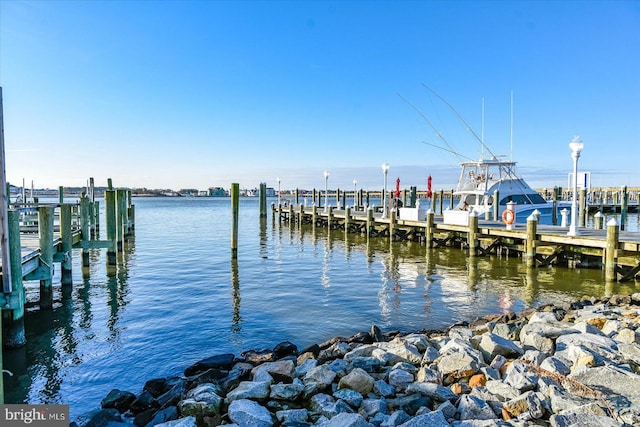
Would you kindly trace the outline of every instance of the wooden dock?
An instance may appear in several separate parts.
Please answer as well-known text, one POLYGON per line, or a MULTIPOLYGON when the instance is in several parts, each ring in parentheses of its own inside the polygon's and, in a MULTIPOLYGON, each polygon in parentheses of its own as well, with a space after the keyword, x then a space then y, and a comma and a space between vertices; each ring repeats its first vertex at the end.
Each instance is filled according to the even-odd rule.
MULTIPOLYGON (((117 260, 117 252, 123 251, 125 238, 133 234, 135 209, 131 202, 131 196, 129 190, 113 189, 109 181, 109 190, 105 191, 106 240, 100 240, 99 202, 86 195, 82 195, 77 203, 63 203, 62 191, 60 197, 61 203, 40 204, 36 201, 26 204, 10 205, 8 212, 8 247, 11 278, 9 284, 2 280, 4 301, 2 308, 2 344, 6 347, 19 347, 25 344, 24 317, 26 297, 23 281, 40 281, 39 309, 51 309, 53 305, 53 279, 54 263, 60 263, 60 277, 63 297, 71 295, 72 281, 72 259, 73 249, 82 249, 82 267, 89 267, 89 249, 105 248, 107 252, 107 275, 116 274, 117 260)), ((0 276, 4 269, 0 262, 0 276)))
POLYGON ((395 212, 391 212, 387 218, 372 210, 337 209, 331 206, 325 208, 297 206, 291 204, 285 207, 272 205, 272 213, 281 221, 342 230, 395 241, 418 241, 431 248, 454 247, 467 250, 472 257, 493 254, 503 254, 519 256, 531 267, 543 267, 554 265, 581 268, 604 268, 606 281, 640 280, 640 232, 621 231, 615 220, 602 229, 579 227, 580 236, 567 236, 568 227, 539 225, 535 219, 528 220, 526 224, 512 224, 508 228, 503 222, 486 220, 470 215, 468 225, 445 224, 442 216, 429 212, 423 221, 398 218, 395 212))

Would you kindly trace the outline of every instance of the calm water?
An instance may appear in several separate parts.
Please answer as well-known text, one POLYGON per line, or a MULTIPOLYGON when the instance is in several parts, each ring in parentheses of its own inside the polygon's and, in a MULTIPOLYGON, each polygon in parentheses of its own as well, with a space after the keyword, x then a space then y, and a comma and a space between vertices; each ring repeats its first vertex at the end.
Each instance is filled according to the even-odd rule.
MULTIPOLYGON (((63 301, 57 285, 55 310, 47 312, 31 311, 26 316, 27 345, 19 350, 4 351, 4 367, 14 373, 14 377, 5 376, 5 402, 10 403, 70 403, 72 418, 96 407, 111 389, 118 388, 138 393, 146 380, 182 373, 189 364, 213 354, 228 352, 237 354, 250 349, 271 348, 283 340, 290 340, 300 348, 339 335, 348 336, 377 324, 384 330, 398 329, 406 331, 443 327, 459 320, 589 295, 636 292, 636 284, 603 285, 601 270, 527 269, 518 258, 492 257, 467 260, 464 251, 453 249, 427 250, 418 243, 389 243, 385 238, 371 240, 337 231, 274 224, 270 215, 265 221, 258 218, 258 199, 241 199, 238 262, 232 262, 230 255, 230 202, 228 198, 136 198, 136 237, 129 242, 114 275, 107 274, 104 250, 91 251, 91 268, 82 271, 79 252, 74 252, 74 286, 71 298, 63 301)), ((28 300, 37 300, 38 282, 28 282, 28 300)), ((638 215, 630 215, 631 227, 638 229, 638 215)))

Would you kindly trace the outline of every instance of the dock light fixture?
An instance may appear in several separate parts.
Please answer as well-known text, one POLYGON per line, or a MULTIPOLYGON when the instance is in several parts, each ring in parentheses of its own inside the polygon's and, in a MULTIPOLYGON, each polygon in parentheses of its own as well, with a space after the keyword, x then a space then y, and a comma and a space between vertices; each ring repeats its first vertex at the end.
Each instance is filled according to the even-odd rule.
POLYGON ((324 172, 325 184, 325 202, 324 211, 327 212, 328 212, 328 182, 329 172, 325 170, 324 172))
POLYGON ((386 219, 388 215, 387 196, 387 179, 389 168, 389 164, 385 161, 382 165, 382 169, 384 177, 383 197, 382 198, 383 208, 382 219, 386 219))
POLYGON ((280 184, 281 186, 281 181, 280 177, 278 177, 276 178, 278 185, 277 203, 278 207, 280 207, 281 201, 280 199, 281 195, 281 189, 280 184))
POLYGON ((577 172, 577 166, 580 155, 584 145, 578 134, 569 142, 569 147, 571 150, 571 154, 573 161, 573 178, 572 187, 573 195, 571 207, 571 214, 569 231, 567 233, 568 236, 577 236, 581 234, 577 228, 578 207, 577 192, 577 185, 578 181, 577 172))
POLYGON ((357 204, 358 206, 357 199, 357 180, 355 179, 353 180, 354 188, 354 200, 353 204, 354 210, 357 209, 357 204))

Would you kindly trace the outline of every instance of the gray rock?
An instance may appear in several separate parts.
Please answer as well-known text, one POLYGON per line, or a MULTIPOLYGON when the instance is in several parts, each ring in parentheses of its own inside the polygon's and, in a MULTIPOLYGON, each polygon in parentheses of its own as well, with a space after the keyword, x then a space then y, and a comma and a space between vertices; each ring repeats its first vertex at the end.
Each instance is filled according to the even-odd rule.
POLYGON ((266 372, 277 382, 291 382, 295 371, 295 363, 291 360, 286 359, 273 362, 266 362, 255 367, 252 371, 254 379, 259 372, 266 372))
POLYGON ((387 420, 381 423, 379 427, 395 427, 407 421, 411 418, 407 413, 402 410, 397 410, 390 415, 387 420))
POLYGON ((232 401, 228 409, 228 416, 231 421, 241 426, 262 427, 270 427, 274 424, 270 412, 264 407, 254 401, 246 399, 238 399, 232 401))
POLYGON ((333 393, 333 397, 337 399, 341 399, 352 407, 357 409, 361 404, 364 398, 362 394, 352 389, 344 388, 345 389, 340 389, 333 393))
POLYGON ((530 317, 529 322, 530 323, 542 322, 549 323, 554 323, 558 320, 553 312, 543 312, 537 311, 530 317))
POLYGON ((482 337, 479 348, 484 357, 485 362, 491 362, 496 355, 502 355, 508 358, 516 358, 520 356, 524 353, 523 349, 516 344, 514 342, 492 333, 484 333, 482 337))
POLYGON ((573 413, 571 414, 555 414, 550 417, 549 422, 552 427, 620 427, 624 425, 611 418, 581 413, 573 413))
POLYGON ((415 382, 406 387, 406 392, 409 394, 418 393, 427 396, 435 401, 439 402, 443 402, 447 400, 454 402, 458 399, 458 396, 455 394, 448 388, 437 384, 429 383, 415 382))
POLYGON ((522 392, 535 389, 539 376, 534 371, 530 370, 528 365, 518 360, 516 360, 510 364, 505 373, 504 383, 522 392))
POLYGON ((460 351, 444 354, 436 361, 439 372, 445 377, 450 377, 456 379, 471 376, 479 371, 480 366, 477 360, 466 352, 460 351))
POLYGON ((276 411, 276 418, 281 424, 297 422, 299 423, 306 422, 309 414, 307 409, 295 409, 276 411))
POLYGON ((366 419, 368 419, 374 416, 378 413, 382 413, 387 414, 389 413, 385 399, 364 399, 359 408, 357 412, 366 419))
POLYGON ((341 413, 326 421, 320 424, 319 423, 319 427, 374 427, 364 419, 361 415, 353 413, 341 413))
POLYGON ((528 361, 534 366, 539 367, 542 362, 547 356, 546 354, 541 352, 537 350, 530 349, 526 351, 525 352, 520 359, 523 360, 528 361))
POLYGON ((271 385, 269 398, 277 400, 295 400, 300 396, 304 389, 304 385, 299 379, 295 379, 293 383, 289 384, 275 384, 271 385))
POLYGON ((442 384, 442 377, 440 372, 436 370, 430 369, 425 367, 421 367, 418 371, 416 375, 416 381, 421 382, 430 382, 438 384, 442 384))
POLYGON ((226 397, 227 402, 229 403, 235 400, 244 399, 255 399, 259 400, 269 398, 270 390, 270 383, 266 381, 244 381, 239 384, 237 388, 228 393, 226 397))
POLYGON ((351 347, 346 342, 338 341, 326 349, 321 351, 318 357, 320 363, 331 360, 339 358, 344 358, 346 354, 351 351, 351 347))
POLYGON ((395 394, 395 387, 387 383, 383 380, 377 380, 376 382, 375 380, 373 392, 377 395, 385 397, 391 396, 395 394))
POLYGON ((423 356, 419 351, 416 346, 408 342, 404 342, 396 339, 392 341, 381 343, 374 343, 373 345, 384 350, 387 354, 386 363, 392 365, 399 362, 406 362, 417 365, 421 363, 423 356))
POLYGON ((491 394, 495 396, 497 400, 504 401, 518 397, 521 394, 518 390, 502 381, 496 380, 491 380, 486 382, 485 387, 491 394))
POLYGON ((114 408, 123 413, 127 411, 132 403, 135 401, 136 397, 133 393, 116 389, 112 389, 109 393, 101 402, 101 407, 104 409, 110 408, 114 408))
POLYGON ((295 377, 303 377, 312 369, 318 366, 318 362, 317 360, 312 358, 308 358, 301 364, 297 366, 294 373, 295 377))
POLYGON ((543 417, 545 413, 545 399, 543 394, 529 391, 516 398, 506 402, 501 406, 513 417, 529 420, 538 419, 543 417))
POLYGON ((374 378, 370 376, 367 372, 361 369, 356 368, 347 375, 339 380, 338 388, 349 388, 355 390, 364 395, 365 395, 371 391, 375 382, 374 378))
POLYGON ((354 412, 344 401, 340 400, 336 401, 332 396, 322 393, 320 393, 313 396, 309 401, 308 408, 312 413, 323 415, 330 419, 331 418, 340 413, 352 413, 354 412))
POLYGON ((550 372, 555 373, 562 375, 567 375, 570 373, 570 369, 563 361, 563 360, 555 356, 551 356, 542 361, 540 368, 544 369, 550 372))
POLYGON ((444 415, 441 411, 436 410, 422 415, 417 416, 404 423, 399 425, 398 427, 427 427, 425 426, 434 427, 450 427, 450 425, 447 421, 444 415))
POLYGON ((310 369, 304 377, 303 382, 306 384, 311 382, 314 383, 328 385, 332 383, 336 377, 337 374, 333 371, 326 365, 321 365, 314 368, 310 369))
POLYGON ((506 339, 513 341, 520 341, 520 332, 525 323, 524 321, 516 321, 518 322, 504 323, 498 323, 493 327, 492 333, 506 339))
POLYGON ((154 427, 197 427, 196 420, 193 416, 187 416, 187 417, 159 424, 154 427))
MULTIPOLYGON (((354 357, 349 359, 349 363, 352 369, 359 368, 369 373, 373 373, 377 371, 380 367, 384 365, 386 362, 374 357, 354 357)), ((382 352, 382 349, 377 351, 382 352)))
POLYGON ((440 354, 437 349, 436 349, 432 347, 428 347, 425 351, 422 360, 422 365, 427 365, 435 361, 440 355, 440 354))
POLYGON ((496 419, 498 418, 487 402, 475 396, 469 395, 464 395, 459 398, 457 413, 460 420, 466 420, 470 419, 479 420, 485 420, 496 419))
POLYGON ((155 413, 153 417, 150 422, 145 425, 147 426, 155 426, 159 424, 178 419, 178 414, 177 407, 173 406, 168 407, 163 409, 155 413))
POLYGON ((425 395, 419 394, 411 394, 407 395, 404 395, 387 401, 387 406, 391 412, 400 410, 405 412, 411 415, 414 415, 422 408, 431 406, 431 399, 425 395))
POLYGON ((410 373, 402 369, 392 369, 389 373, 389 379, 388 381, 390 385, 404 389, 406 386, 414 381, 414 376, 410 373))
POLYGON ((425 352, 430 345, 427 338, 424 334, 409 334, 409 335, 402 337, 401 340, 416 347, 419 352, 425 352))

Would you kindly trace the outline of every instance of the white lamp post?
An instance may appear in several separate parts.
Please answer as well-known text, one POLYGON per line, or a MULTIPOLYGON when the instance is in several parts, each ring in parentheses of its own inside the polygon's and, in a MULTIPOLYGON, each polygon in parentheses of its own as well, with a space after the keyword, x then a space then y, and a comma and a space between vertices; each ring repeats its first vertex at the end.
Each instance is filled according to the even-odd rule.
POLYGON ((382 196, 383 208, 383 212, 382 217, 383 219, 387 218, 388 213, 387 210, 388 210, 387 203, 387 177, 389 169, 389 164, 385 161, 382 165, 382 169, 384 177, 383 198, 382 196))
POLYGON ((355 179, 353 180, 354 188, 354 200, 353 205, 355 211, 357 208, 357 180, 355 179))
POLYGON ((577 175, 577 163, 584 145, 577 134, 569 143, 569 148, 571 149, 573 162, 573 196, 571 208, 571 221, 569 230, 567 235, 572 236, 578 236, 580 234, 577 228, 578 205, 577 194, 577 184, 578 180, 577 175))
POLYGON ((324 172, 325 182, 325 204, 324 211, 327 212, 328 212, 328 182, 329 172, 325 170, 324 172))
POLYGON ((278 177, 276 178, 278 185, 277 203, 278 207, 280 207, 281 199, 280 201, 281 189, 280 187, 281 181, 280 177, 278 177))

